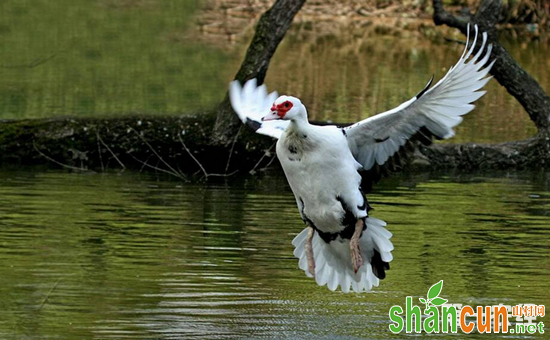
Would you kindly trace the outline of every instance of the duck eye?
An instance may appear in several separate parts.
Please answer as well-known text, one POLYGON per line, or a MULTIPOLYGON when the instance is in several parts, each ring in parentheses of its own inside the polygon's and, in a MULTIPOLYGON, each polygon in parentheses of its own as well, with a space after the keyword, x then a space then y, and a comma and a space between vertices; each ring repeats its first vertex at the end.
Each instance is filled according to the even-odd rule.
POLYGON ((285 102, 285 107, 288 108, 289 107, 289 103, 287 102, 285 102))

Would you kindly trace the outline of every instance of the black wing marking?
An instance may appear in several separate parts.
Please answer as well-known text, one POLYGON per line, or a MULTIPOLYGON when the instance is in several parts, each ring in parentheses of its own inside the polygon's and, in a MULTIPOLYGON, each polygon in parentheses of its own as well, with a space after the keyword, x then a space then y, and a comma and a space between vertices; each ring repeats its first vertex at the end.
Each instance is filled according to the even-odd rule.
POLYGON ((401 171, 406 164, 411 160, 417 147, 422 146, 428 146, 432 144, 434 138, 440 140, 441 138, 436 136, 425 127, 421 127, 418 132, 414 135, 394 154, 382 165, 380 165, 375 162, 372 168, 368 170, 360 170, 359 172, 362 177, 362 181, 361 186, 365 193, 371 192, 373 186, 384 177, 388 177, 392 173, 401 171))

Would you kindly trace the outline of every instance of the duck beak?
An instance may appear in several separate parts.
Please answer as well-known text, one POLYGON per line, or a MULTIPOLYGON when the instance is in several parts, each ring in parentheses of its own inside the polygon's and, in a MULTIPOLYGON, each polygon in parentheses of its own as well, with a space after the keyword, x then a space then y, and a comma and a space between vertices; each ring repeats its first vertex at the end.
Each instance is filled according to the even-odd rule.
POLYGON ((262 121, 270 121, 275 120, 279 120, 282 118, 278 115, 277 111, 271 111, 271 113, 261 118, 262 121))

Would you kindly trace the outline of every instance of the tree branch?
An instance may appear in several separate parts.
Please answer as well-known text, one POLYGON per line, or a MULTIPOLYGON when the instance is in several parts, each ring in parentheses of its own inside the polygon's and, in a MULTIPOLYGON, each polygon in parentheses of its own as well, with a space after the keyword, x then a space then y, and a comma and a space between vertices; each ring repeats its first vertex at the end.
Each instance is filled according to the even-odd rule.
POLYGON ((528 169, 530 170, 550 167, 550 142, 548 137, 535 137, 526 140, 520 141, 507 142, 498 144, 479 144, 475 143, 455 144, 434 144, 429 147, 421 147, 419 151, 412 163, 413 167, 436 169, 486 170, 521 169, 528 169))
POLYGON ((434 16, 433 20, 436 25, 442 25, 444 24, 451 27, 458 28, 464 33, 466 30, 467 25, 471 20, 471 14, 466 15, 458 16, 453 15, 445 10, 441 1, 442 0, 433 0, 434 16))
POLYGON ((443 6, 441 0, 433 0, 434 14, 434 22, 438 25, 444 24, 450 27, 457 28, 466 35, 467 26, 468 22, 472 21, 478 25, 482 31, 487 31, 489 38, 489 42, 493 44, 493 48, 491 59, 497 60, 490 72, 501 85, 505 87, 510 94, 517 99, 519 103, 523 106, 539 130, 540 134, 545 135, 550 134, 550 98, 545 92, 537 81, 532 77, 512 58, 508 52, 498 41, 496 26, 501 6, 501 0, 483 0, 478 10, 471 20, 465 17, 458 17, 446 11, 443 6))
MULTIPOLYGON (((285 35, 295 16, 306 0, 277 0, 274 5, 261 16, 256 28, 255 34, 249 47, 241 67, 234 78, 242 83, 253 78, 258 78, 258 84, 263 83, 268 69, 269 63, 279 44, 285 35)), ((216 144, 220 144, 226 146, 231 143, 236 132, 241 124, 231 106, 228 94, 218 108, 217 118, 214 127, 212 137, 212 141, 216 144)))

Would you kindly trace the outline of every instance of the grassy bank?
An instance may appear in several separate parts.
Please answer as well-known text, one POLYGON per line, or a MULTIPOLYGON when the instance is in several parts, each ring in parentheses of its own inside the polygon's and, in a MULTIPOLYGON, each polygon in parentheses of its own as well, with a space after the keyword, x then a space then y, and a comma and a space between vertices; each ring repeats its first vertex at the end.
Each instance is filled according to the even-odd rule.
POLYGON ((202 46, 198 48, 187 33, 198 4, 196 0, 166 0, 162 1, 142 0, 93 0, 4 0, 0 4, 0 118, 34 118, 69 114, 78 116, 98 113, 112 115, 140 112, 170 114, 195 110, 218 100, 223 93, 226 81, 220 81, 228 57, 219 50, 202 46))

